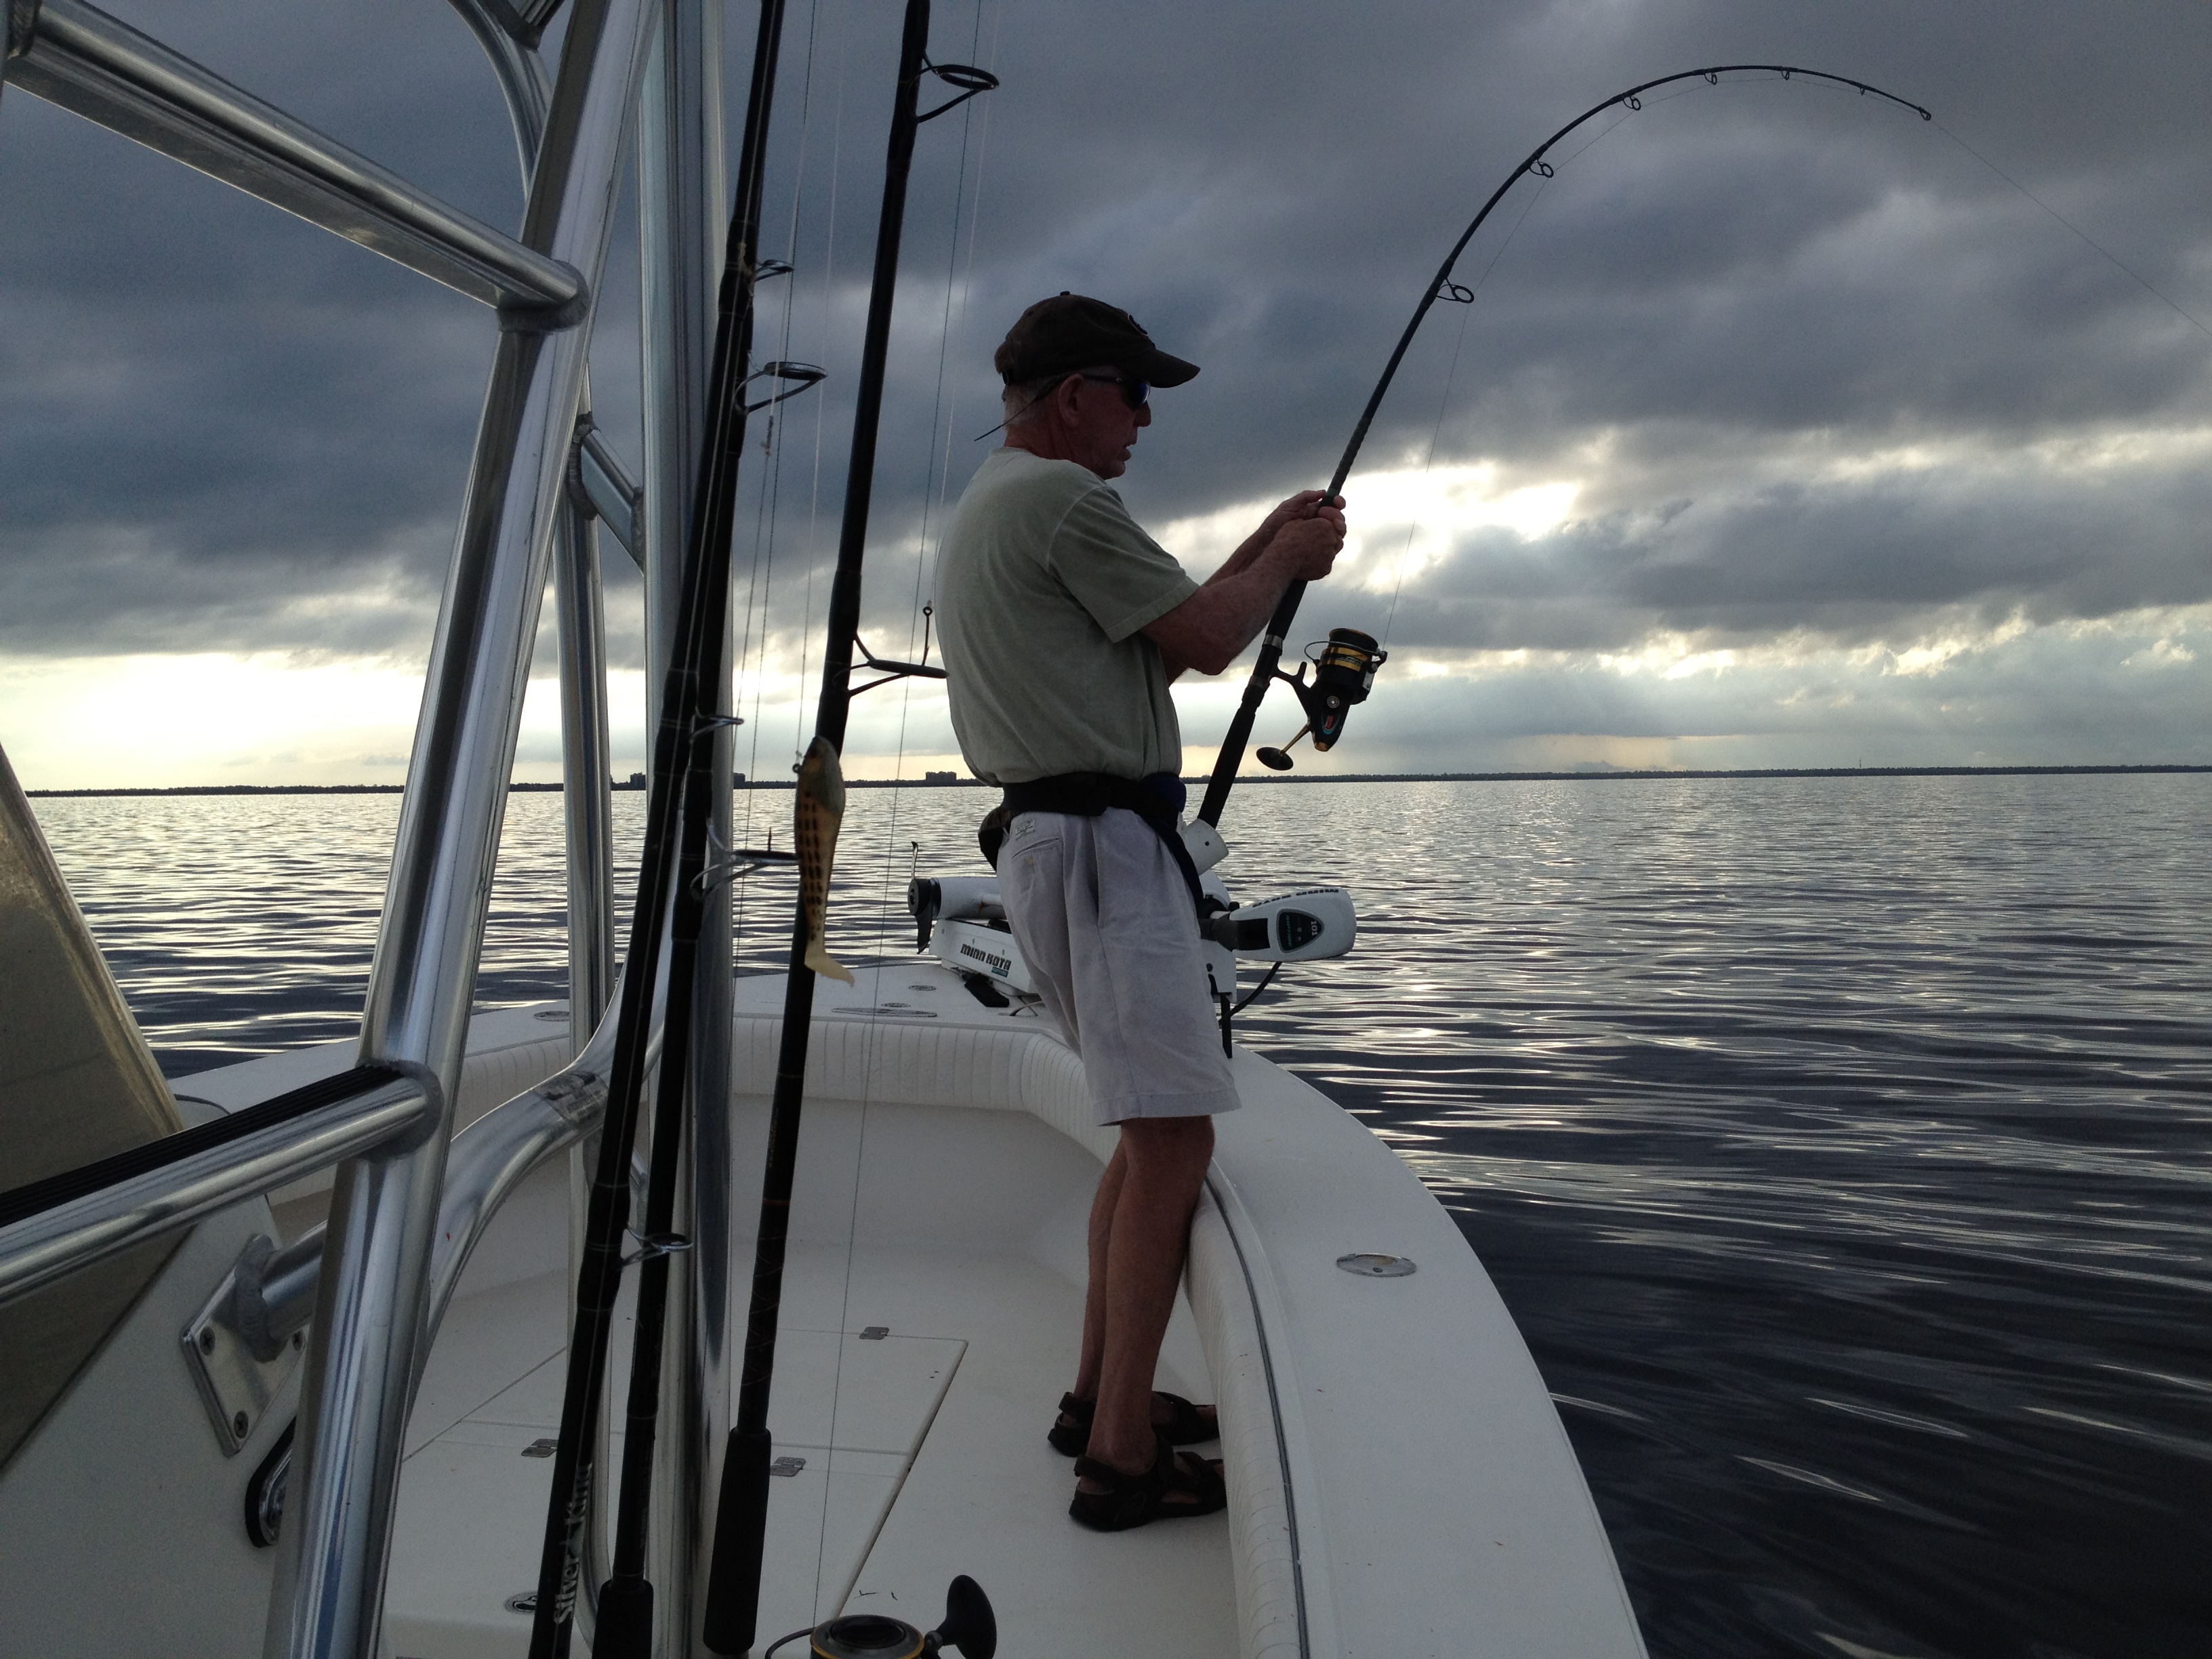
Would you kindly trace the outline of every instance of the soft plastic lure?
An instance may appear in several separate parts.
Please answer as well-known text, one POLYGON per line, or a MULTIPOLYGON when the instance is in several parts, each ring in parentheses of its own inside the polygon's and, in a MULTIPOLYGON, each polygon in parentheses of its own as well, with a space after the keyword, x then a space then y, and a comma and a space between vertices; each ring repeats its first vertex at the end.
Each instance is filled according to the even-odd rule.
POLYGON ((813 972, 854 984, 853 974, 830 957, 826 949, 826 912, 836 848, 843 815, 845 793, 837 750, 826 737, 817 734, 807 750, 798 778, 794 811, 795 830, 806 933, 805 965, 813 972))

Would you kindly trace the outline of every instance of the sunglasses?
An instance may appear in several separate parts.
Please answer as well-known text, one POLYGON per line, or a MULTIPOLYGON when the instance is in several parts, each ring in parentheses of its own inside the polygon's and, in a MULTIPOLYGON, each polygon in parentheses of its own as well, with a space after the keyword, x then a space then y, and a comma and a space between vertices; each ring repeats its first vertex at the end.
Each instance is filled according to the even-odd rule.
POLYGON ((1080 377, 1089 382, 1114 385, 1119 388, 1125 404, 1133 411, 1144 409, 1148 402, 1149 383, 1142 380, 1102 374, 1085 374, 1080 377))

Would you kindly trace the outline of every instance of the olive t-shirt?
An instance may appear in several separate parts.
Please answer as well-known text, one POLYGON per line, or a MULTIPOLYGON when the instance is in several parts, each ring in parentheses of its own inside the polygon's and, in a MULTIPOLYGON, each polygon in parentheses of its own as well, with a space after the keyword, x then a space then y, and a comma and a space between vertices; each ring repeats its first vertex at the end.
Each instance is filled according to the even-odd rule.
POLYGON ((975 775, 1001 786, 1068 773, 1095 772, 1134 779, 1182 768, 1180 729, 1159 650, 1140 630, 1199 590, 1176 561, 1133 523, 1116 492, 1083 465, 1005 447, 990 454, 966 489, 946 526, 935 594, 955 733, 975 775))

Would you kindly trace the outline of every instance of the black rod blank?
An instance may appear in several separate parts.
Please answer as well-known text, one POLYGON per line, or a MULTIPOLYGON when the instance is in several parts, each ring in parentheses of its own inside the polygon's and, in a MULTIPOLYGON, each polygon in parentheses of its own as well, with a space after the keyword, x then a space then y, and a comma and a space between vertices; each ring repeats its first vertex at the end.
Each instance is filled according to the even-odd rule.
MULTIPOLYGON (((672 896, 681 902, 695 884, 677 879, 688 846, 702 849, 707 820, 697 774, 711 748, 700 742, 701 688, 723 672, 721 616, 727 605, 728 548, 745 417, 742 398, 750 346, 761 180, 785 0, 763 0, 736 192, 721 279, 708 404, 707 453, 693 505, 678 609, 680 624, 664 683, 647 815, 599 1158, 592 1182, 532 1634, 530 1659, 565 1659, 581 1582, 606 1353, 624 1261, 620 1245, 629 1219, 629 1164, 642 1090, 661 947, 671 928, 672 896)), ((647 1234, 657 1232, 650 1216, 663 1184, 659 1168, 665 1151, 672 1163, 680 1128, 693 957, 678 945, 672 966, 647 1234)), ((602 1656, 644 1651, 650 1633, 651 1590, 635 1573, 613 1578, 602 1593, 595 1650, 602 1656)), ((631 1559, 641 1558, 641 1527, 633 1523, 631 1559)), ((664 1308, 665 1261, 647 1255, 647 1267, 659 1266, 664 1308)), ((632 1498, 626 1468, 623 1498, 632 1498)))
MULTIPOLYGON (((766 1419, 775 1362, 816 975, 804 964, 808 931, 803 896, 797 908, 771 1109, 753 1279, 735 1416, 726 1458, 708 1593, 708 1646, 717 1653, 742 1653, 750 1647, 757 1632, 772 1443, 766 1419)), ((861 575, 908 177, 918 126, 919 89, 928 64, 929 0, 907 0, 850 452, 815 732, 841 750, 846 736, 855 643, 860 619, 861 575)))

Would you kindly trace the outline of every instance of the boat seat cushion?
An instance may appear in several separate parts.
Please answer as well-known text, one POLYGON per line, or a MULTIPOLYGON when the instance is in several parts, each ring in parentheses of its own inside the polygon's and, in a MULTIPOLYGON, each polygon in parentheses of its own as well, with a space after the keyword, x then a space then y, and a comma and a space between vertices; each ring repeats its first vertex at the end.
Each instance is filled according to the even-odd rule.
MULTIPOLYGON (((1080 1060, 1041 1024, 1006 1021, 1002 1030, 904 1020, 831 1018, 813 1021, 808 1056, 807 1093, 813 1098, 891 1105, 957 1104, 979 1109, 1028 1112, 1090 1151, 1103 1162, 1110 1157, 1118 1136, 1115 1129, 1097 1126, 1080 1060)), ((732 1075, 737 1092, 764 1094, 772 1087, 781 1025, 777 1019, 740 1015, 736 1021, 732 1075)))

